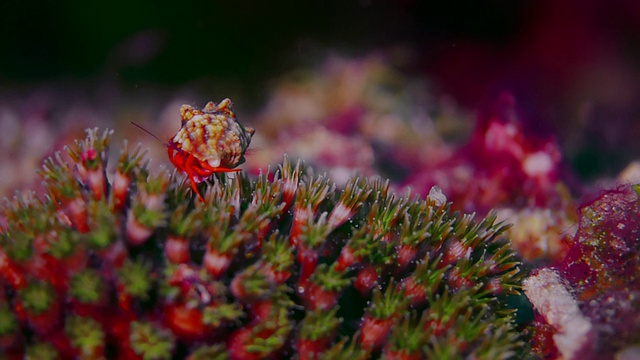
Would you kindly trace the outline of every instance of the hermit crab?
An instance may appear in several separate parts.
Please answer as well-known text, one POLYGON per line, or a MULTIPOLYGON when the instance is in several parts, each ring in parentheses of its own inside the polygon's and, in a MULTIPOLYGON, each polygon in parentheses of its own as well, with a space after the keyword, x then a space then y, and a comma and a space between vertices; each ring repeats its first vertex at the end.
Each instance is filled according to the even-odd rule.
POLYGON ((250 127, 245 127, 236 121, 236 117, 232 110, 232 102, 227 98, 216 105, 214 102, 208 102, 202 110, 198 110, 189 105, 182 105, 180 110, 181 116, 181 128, 174 137, 170 139, 167 145, 169 159, 176 168, 187 175, 191 183, 192 190, 204 201, 196 185, 204 181, 214 173, 225 172, 236 172, 241 170, 235 168, 245 161, 245 154, 255 130, 250 127))

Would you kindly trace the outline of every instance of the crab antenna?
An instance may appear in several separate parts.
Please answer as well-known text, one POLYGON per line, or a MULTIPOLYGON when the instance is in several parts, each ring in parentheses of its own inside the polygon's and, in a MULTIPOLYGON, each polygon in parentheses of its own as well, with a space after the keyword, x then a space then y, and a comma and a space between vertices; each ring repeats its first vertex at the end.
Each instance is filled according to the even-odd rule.
POLYGON ((131 120, 131 124, 137 127, 145 132, 157 140, 164 144, 165 142, 158 137, 154 134, 149 131, 140 125, 132 121, 131 120))
POLYGON ((177 151, 181 151, 173 142, 169 141, 167 142, 162 140, 154 134, 149 131, 140 125, 132 121, 131 120, 131 124, 137 127, 160 142, 165 146, 173 149, 177 151))

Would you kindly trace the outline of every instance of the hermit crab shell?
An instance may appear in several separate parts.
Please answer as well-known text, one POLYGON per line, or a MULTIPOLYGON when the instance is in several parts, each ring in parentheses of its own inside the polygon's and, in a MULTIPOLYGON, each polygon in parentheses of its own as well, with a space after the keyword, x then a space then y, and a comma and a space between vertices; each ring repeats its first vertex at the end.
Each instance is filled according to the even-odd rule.
POLYGON ((213 102, 209 102, 202 110, 198 110, 188 105, 184 105, 180 108, 182 121, 181 128, 171 141, 177 148, 194 157, 201 162, 207 162, 211 167, 232 168, 237 166, 244 162, 244 154, 250 143, 251 138, 255 131, 253 128, 243 126, 236 121, 236 117, 231 108, 233 103, 228 99, 224 99, 217 105, 213 102))

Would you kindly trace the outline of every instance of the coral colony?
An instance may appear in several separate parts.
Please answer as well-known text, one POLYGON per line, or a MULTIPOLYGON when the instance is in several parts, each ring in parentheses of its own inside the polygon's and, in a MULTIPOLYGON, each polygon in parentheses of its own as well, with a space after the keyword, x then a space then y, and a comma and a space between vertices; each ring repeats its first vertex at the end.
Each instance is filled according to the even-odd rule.
POLYGON ((373 177, 343 177, 338 184, 299 161, 283 160, 279 167, 250 176, 239 170, 254 130, 237 122, 228 99, 200 110, 182 106, 182 128, 166 145, 175 171, 150 168, 141 149, 131 150, 125 143, 115 164, 108 166, 111 131, 87 130, 87 138, 45 160, 40 172, 47 194, 19 193, 3 203, 0 246, 0 359, 497 359, 520 358, 571 359, 633 359, 639 357, 640 325, 640 201, 637 188, 628 185, 604 192, 572 214, 572 199, 559 177, 560 151, 553 139, 529 135, 518 120, 512 97, 503 96, 475 129, 468 144, 437 165, 411 175, 407 181, 420 189, 430 188, 427 196, 393 193, 389 182, 373 177), (535 310, 535 319, 529 324, 515 324, 516 312, 527 308, 535 310), (520 257, 530 269, 541 256, 554 264, 525 273, 520 257), (519 296, 522 287, 531 304, 515 309, 508 305, 519 296), (579 225, 575 236, 565 233, 572 222, 579 225), (511 229, 497 218, 516 219, 511 229))
POLYGON ((435 187, 427 198, 391 193, 388 182, 377 179, 351 178, 341 190, 326 176, 315 174, 301 162, 293 163, 286 158, 278 168, 249 179, 244 173, 216 174, 195 186, 180 173, 150 170, 140 149, 131 151, 125 143, 113 174, 106 171, 111 132, 93 129, 84 140, 67 149, 69 163, 60 152, 45 161, 40 171, 48 193, 40 199, 31 193, 18 194, 3 204, 6 223, 0 234, 0 348, 5 359, 270 359, 290 358, 307 359, 381 358, 392 359, 454 358, 498 359, 514 357, 526 348, 514 325, 514 311, 505 305, 505 295, 518 293, 521 271, 504 234, 506 227, 491 214, 483 219, 451 211, 445 196, 435 187))
POLYGON ((261 118, 278 129, 267 151, 301 153, 316 167, 329 169, 333 179, 340 178, 346 168, 357 168, 360 173, 387 173, 392 179, 391 186, 407 186, 424 195, 436 184, 451 202, 452 209, 482 215, 495 211, 498 218, 513 224, 504 234, 528 269, 551 263, 552 268, 536 270, 525 284, 526 294, 536 310, 536 321, 522 333, 532 334, 531 345, 535 355, 551 358, 640 358, 640 338, 637 263, 629 263, 628 259, 638 259, 636 214, 617 203, 621 192, 626 194, 626 205, 633 207, 635 196, 628 187, 605 191, 598 202, 614 210, 602 213, 601 235, 591 235, 585 226, 593 221, 594 202, 588 202, 581 207, 574 197, 580 189, 563 164, 561 147, 553 135, 529 129, 533 123, 519 109, 513 96, 506 92, 498 96, 493 106, 479 116, 475 127, 466 122, 461 124, 450 116, 438 122, 442 105, 431 108, 432 118, 424 118, 425 103, 417 104, 407 99, 419 97, 408 82, 383 61, 370 57, 354 61, 334 59, 322 68, 319 75, 311 74, 308 80, 293 79, 286 81, 272 92, 261 118), (467 143, 454 149, 434 128, 439 124, 457 124, 456 133, 465 133, 464 128, 474 128, 467 143), (596 297, 586 296, 578 285, 586 275, 600 279, 617 279, 611 284, 598 286, 605 290, 596 297), (603 254, 621 254, 616 258, 603 263, 603 254), (604 240, 589 244, 581 239, 597 238, 604 240), (616 275, 621 265, 626 276, 616 275), (280 136, 284 130, 296 136, 280 136), (325 147, 328 138, 335 146, 325 147), (605 234, 613 234, 609 243, 605 234), (558 318, 574 322, 557 322, 558 318))

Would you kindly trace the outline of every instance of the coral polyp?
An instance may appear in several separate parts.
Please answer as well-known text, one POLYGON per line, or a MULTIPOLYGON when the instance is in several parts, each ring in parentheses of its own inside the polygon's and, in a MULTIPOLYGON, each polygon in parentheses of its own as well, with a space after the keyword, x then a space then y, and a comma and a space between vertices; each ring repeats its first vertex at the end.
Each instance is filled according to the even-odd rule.
POLYGON ((391 192, 388 182, 379 179, 351 178, 341 190, 327 176, 317 175, 301 162, 293 163, 287 157, 277 169, 251 178, 242 172, 216 174, 202 183, 202 202, 181 173, 149 168, 141 151, 124 147, 112 174, 108 172, 110 133, 92 129, 86 139, 69 149, 71 164, 60 153, 45 161, 41 171, 47 194, 18 194, 4 202, 2 212, 7 221, 0 232, 0 349, 8 359, 23 359, 26 353, 41 359, 67 358, 116 359, 242 359, 445 358, 513 358, 525 350, 514 323, 514 312, 506 306, 505 296, 519 293, 520 268, 504 234, 507 227, 492 214, 482 219, 454 212, 442 193, 434 189, 427 198, 391 192))

